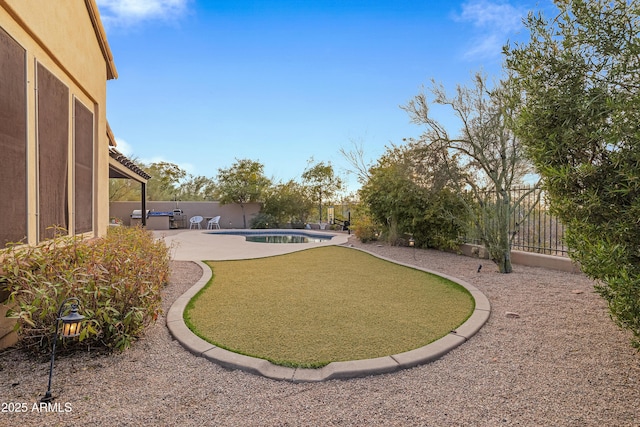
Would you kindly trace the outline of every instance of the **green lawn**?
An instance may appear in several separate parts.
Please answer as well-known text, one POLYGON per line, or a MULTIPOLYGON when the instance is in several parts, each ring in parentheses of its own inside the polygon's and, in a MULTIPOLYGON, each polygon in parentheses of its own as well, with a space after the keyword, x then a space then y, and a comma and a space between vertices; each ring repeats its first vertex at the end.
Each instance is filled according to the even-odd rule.
POLYGON ((213 279, 190 303, 185 312, 185 321, 192 331, 209 342, 232 351, 268 360, 279 365, 299 367, 321 367, 331 362, 372 358, 394 354, 418 348, 436 340, 462 324, 471 314, 474 308, 473 298, 463 287, 440 277, 382 260, 363 252, 343 247, 327 246, 274 257, 248 260, 208 262, 213 271, 213 279))

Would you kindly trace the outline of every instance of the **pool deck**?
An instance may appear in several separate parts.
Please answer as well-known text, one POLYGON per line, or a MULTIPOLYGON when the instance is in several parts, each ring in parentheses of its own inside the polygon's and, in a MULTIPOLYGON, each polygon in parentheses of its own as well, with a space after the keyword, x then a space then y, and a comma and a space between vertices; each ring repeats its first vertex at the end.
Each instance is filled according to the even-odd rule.
MULTIPOLYGON (((433 361, 465 342, 479 330, 487 321, 491 310, 489 302, 485 295, 473 285, 456 278, 425 269, 421 270, 440 275, 465 287, 475 299, 475 309, 469 319, 454 331, 428 345, 408 352, 372 359, 338 362, 333 362, 320 369, 307 369, 289 368, 275 365, 265 360, 242 355, 228 351, 206 342, 191 332, 184 322, 183 314, 189 301, 208 283, 212 276, 211 269, 201 261, 206 260, 229 260, 259 258, 290 253, 315 247, 346 244, 350 236, 344 233, 319 232, 313 229, 313 234, 324 233, 336 235, 331 240, 322 242, 298 243, 264 243, 246 242, 244 236, 237 236, 220 234, 210 230, 167 230, 153 232, 157 238, 162 238, 171 249, 172 259, 193 261, 199 264, 203 271, 203 275, 198 282, 176 300, 168 311, 166 320, 168 329, 174 338, 184 347, 193 354, 207 359, 229 369, 238 369, 273 379, 297 382, 314 382, 335 379, 345 379, 393 372, 433 361)), ((412 268, 417 267, 400 263, 412 268)))
MULTIPOLYGON (((285 254, 315 247, 345 244, 348 240, 349 235, 341 232, 334 233, 326 231, 308 230, 309 234, 317 235, 321 234, 335 236, 330 240, 321 242, 274 244, 267 243, 247 242, 244 236, 224 234, 231 230, 176 229, 178 230, 171 230, 153 231, 154 235, 159 238, 164 238, 165 242, 171 249, 171 255, 173 260, 187 260, 194 261, 251 259, 285 254)), ((244 233, 253 231, 257 234, 266 232, 269 230, 237 230, 244 233)), ((293 233, 305 232, 307 230, 289 230, 293 233)), ((285 230, 276 230, 281 233, 285 230)))

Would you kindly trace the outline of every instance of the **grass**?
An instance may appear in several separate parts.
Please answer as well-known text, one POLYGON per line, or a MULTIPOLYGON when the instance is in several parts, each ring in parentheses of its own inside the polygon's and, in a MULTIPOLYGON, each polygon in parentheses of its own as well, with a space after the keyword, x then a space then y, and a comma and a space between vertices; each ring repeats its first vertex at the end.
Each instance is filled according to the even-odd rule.
POLYGON ((210 343, 235 352, 264 359, 283 366, 317 368, 334 361, 357 360, 391 355, 421 347, 442 337, 463 323, 474 310, 474 300, 465 288, 444 278, 382 260, 357 250, 334 246, 328 246, 267 258, 247 260, 208 262, 214 272, 211 282, 196 295, 185 310, 185 321, 192 331, 210 343))

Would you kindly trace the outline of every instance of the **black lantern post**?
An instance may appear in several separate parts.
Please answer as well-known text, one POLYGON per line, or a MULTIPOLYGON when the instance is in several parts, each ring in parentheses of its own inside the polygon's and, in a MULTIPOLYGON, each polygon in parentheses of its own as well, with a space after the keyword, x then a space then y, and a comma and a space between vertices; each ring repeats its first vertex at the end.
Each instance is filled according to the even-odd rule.
POLYGON ((53 400, 51 389, 52 378, 57 340, 59 336, 62 338, 72 338, 80 335, 83 319, 86 317, 78 313, 79 299, 74 296, 63 301, 59 308, 56 320, 56 326, 51 356, 49 377, 48 384, 48 388, 45 396, 41 398, 41 402, 49 402, 53 400), (70 304, 70 312, 65 316, 61 316, 67 304, 70 304), (62 330, 60 333, 59 326, 62 321, 62 330))
POLYGON ((416 260, 415 247, 415 239, 411 236, 408 243, 409 243, 409 247, 413 248, 413 256, 414 260, 416 260))

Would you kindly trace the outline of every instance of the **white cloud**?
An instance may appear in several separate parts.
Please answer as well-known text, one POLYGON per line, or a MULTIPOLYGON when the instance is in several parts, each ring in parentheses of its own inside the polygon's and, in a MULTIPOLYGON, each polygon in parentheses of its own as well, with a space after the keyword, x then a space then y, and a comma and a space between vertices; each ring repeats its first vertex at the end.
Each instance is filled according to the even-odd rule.
POLYGON ((125 26, 148 20, 170 20, 182 15, 186 11, 189 0, 97 0, 101 15, 102 21, 107 25, 125 26))
POLYGON ((471 22, 474 26, 484 29, 498 30, 508 32, 519 29, 522 26, 521 21, 522 13, 516 8, 509 3, 501 2, 496 3, 486 0, 470 0, 462 4, 462 12, 459 16, 459 20, 465 22, 471 22))
POLYGON ((479 37, 473 41, 473 45, 465 51, 464 56, 469 59, 487 57, 487 56, 492 57, 501 53, 501 47, 505 44, 506 40, 498 34, 486 34, 482 37, 479 37))
POLYGON ((523 28, 522 18, 526 12, 505 1, 475 0, 468 0, 462 4, 462 12, 458 15, 454 16, 454 20, 463 23, 469 23, 475 28, 475 37, 470 42, 471 47, 464 55, 469 58, 487 57, 498 56, 501 52, 501 48, 507 41, 509 35, 523 28))
POLYGON ((121 153, 127 157, 131 157, 132 153, 133 155, 133 150, 131 145, 126 141, 120 138, 116 137, 115 136, 117 146, 116 147, 117 150, 121 153))

